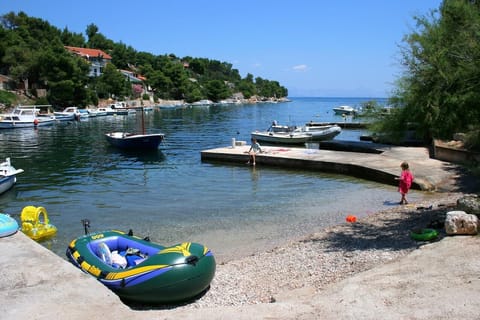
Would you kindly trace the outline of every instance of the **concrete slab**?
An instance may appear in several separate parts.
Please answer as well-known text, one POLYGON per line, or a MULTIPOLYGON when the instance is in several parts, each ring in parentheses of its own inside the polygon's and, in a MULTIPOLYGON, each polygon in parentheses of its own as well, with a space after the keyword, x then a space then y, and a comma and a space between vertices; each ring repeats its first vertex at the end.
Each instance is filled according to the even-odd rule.
POLYGON ((480 315, 480 261, 477 257, 480 252, 480 237, 465 237, 460 236, 445 238, 439 242, 424 246, 398 261, 375 268, 334 285, 315 297, 312 301, 319 319, 478 319, 480 315))
POLYGON ((107 288, 90 276, 85 274, 68 262, 29 238, 20 231, 11 236, 0 238, 0 302, 0 318, 4 320, 37 319, 125 319, 127 314, 131 312, 129 308, 122 304, 119 298, 107 288))
MULTIPOLYGON (((299 168, 344 174, 396 186, 399 182, 394 179, 401 173, 400 163, 404 161, 408 161, 415 178, 412 188, 427 191, 457 191, 459 186, 457 182, 461 174, 461 168, 457 165, 430 158, 428 149, 423 147, 398 147, 394 146, 384 147, 382 153, 376 154, 370 153, 339 151, 290 147, 262 146, 263 153, 256 155, 257 166, 283 166, 291 168, 299 168)), ((243 163, 248 162, 248 152, 250 145, 237 147, 228 147, 206 150, 201 152, 202 161, 217 161, 243 163)))

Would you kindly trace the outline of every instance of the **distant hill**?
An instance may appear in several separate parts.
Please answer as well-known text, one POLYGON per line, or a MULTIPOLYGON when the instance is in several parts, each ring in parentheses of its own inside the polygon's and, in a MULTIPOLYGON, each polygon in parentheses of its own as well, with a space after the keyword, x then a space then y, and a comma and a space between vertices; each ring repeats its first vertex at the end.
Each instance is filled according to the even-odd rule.
POLYGON ((288 90, 277 81, 264 79, 248 74, 242 79, 238 70, 233 68, 231 63, 206 58, 178 57, 174 54, 154 55, 148 52, 138 51, 129 45, 109 39, 99 31, 95 24, 86 25, 86 39, 82 33, 71 32, 65 27, 62 31, 43 19, 28 16, 22 12, 17 13, 11 12, 2 16, 0 22, 0 74, 12 80, 0 83, 2 89, 21 90, 35 100, 54 105, 59 108, 71 105, 81 106, 98 104, 99 99, 147 99, 153 102, 160 99, 179 100, 190 102, 206 99, 217 101, 229 98, 254 98, 261 100, 288 97, 288 90), (104 52, 109 58, 106 64, 100 64, 89 55, 74 53, 65 47, 93 49, 104 52))

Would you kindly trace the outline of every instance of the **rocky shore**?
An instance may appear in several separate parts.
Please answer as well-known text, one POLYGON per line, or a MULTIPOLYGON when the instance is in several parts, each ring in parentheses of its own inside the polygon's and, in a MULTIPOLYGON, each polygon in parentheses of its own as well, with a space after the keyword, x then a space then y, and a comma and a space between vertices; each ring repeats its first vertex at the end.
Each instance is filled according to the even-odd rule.
MULTIPOLYGON (((406 255, 425 243, 412 240, 409 234, 412 229, 427 227, 439 228, 440 235, 438 239, 444 238, 446 234, 442 231, 446 213, 455 209, 457 200, 465 194, 459 193, 441 193, 426 202, 397 206, 393 208, 372 214, 353 223, 347 223, 327 228, 299 239, 291 239, 283 245, 265 252, 218 264, 216 274, 209 291, 195 302, 179 306, 172 306, 178 311, 203 308, 228 307, 238 307, 268 303, 273 303, 280 299, 297 298, 298 294, 314 295, 329 285, 359 273, 406 255)), ((130 306, 134 309, 145 309, 141 307, 130 306)))

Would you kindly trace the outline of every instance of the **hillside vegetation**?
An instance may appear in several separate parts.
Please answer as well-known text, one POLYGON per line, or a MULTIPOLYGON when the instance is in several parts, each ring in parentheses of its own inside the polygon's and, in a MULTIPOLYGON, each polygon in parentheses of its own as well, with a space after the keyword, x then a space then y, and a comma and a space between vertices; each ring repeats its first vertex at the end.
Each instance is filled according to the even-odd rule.
MULTIPOLYGON (((190 102, 206 99, 218 101, 240 93, 245 99, 254 96, 261 98, 270 97, 280 98, 288 96, 288 90, 277 82, 248 74, 242 79, 238 70, 233 68, 230 63, 204 58, 186 57, 179 58, 173 54, 156 55, 146 52, 138 51, 126 44, 112 41, 100 32, 95 24, 91 24, 86 27, 87 40, 82 33, 71 32, 66 28, 61 30, 38 18, 30 17, 22 12, 16 14, 12 12, 0 17, 0 74, 8 76, 15 88, 22 86, 26 95, 33 99, 37 99, 41 92, 46 92, 46 96, 39 100, 43 103, 48 103, 58 108, 70 105, 84 106, 98 103, 99 99, 113 98, 122 100, 126 98, 137 98, 141 95, 149 95, 156 99, 183 100, 190 102), (89 66, 85 59, 76 56, 67 51, 64 46, 100 49, 113 58, 99 77, 88 77, 89 66), (140 90, 129 82, 119 69, 132 71, 146 77, 140 90)), ((8 104, 11 100, 0 94, 0 103, 8 104)))

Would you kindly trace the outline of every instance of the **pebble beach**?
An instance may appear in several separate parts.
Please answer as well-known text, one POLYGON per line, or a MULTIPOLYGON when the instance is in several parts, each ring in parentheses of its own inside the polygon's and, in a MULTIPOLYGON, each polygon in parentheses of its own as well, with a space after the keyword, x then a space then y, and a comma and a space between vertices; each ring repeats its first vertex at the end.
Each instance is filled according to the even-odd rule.
MULTIPOLYGON (((293 296, 300 292, 317 293, 327 286, 356 274, 397 259, 406 255, 426 243, 412 240, 409 234, 414 228, 435 227, 441 229, 446 213, 455 209, 457 200, 465 194, 459 193, 439 193, 427 201, 398 206, 371 214, 358 220, 354 223, 346 223, 326 228, 297 239, 286 239, 283 245, 238 259, 218 263, 215 277, 210 288, 204 295, 194 302, 179 306, 169 306, 179 311, 183 310, 229 306, 236 307, 276 302, 279 297, 293 296)), ((446 235, 440 229, 439 240, 446 235)), ((143 309, 143 307, 130 306, 134 309, 143 309)))

